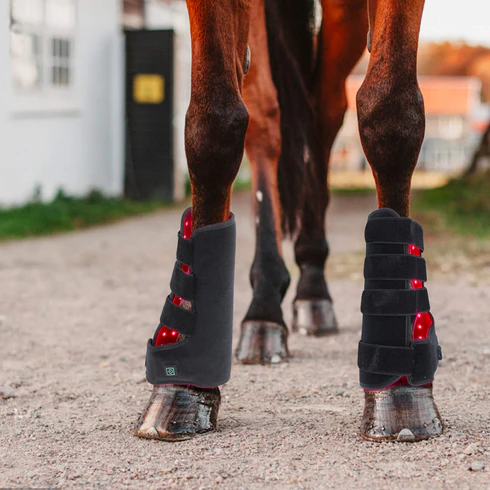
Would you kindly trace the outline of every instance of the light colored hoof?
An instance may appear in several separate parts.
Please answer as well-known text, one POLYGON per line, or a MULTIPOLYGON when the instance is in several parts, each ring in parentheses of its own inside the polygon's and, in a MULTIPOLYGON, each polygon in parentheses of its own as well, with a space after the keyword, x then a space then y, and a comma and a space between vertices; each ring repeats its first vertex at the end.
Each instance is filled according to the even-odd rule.
POLYGON ((325 336, 338 333, 338 326, 331 300, 323 299, 302 300, 296 299, 293 304, 293 316, 292 331, 305 335, 319 336, 325 336))
POLYGON ((239 363, 244 364, 276 364, 280 363, 288 358, 289 354, 287 346, 287 338, 288 334, 287 330, 284 326, 271 322, 249 320, 242 323, 240 339, 236 352, 236 358, 239 363))
POLYGON ((138 437, 172 442, 185 440, 216 429, 220 400, 220 392, 218 388, 205 389, 189 386, 166 385, 164 386, 154 386, 150 399, 135 427, 133 434, 138 437))
POLYGON ((427 439, 441 435, 443 431, 443 423, 432 394, 432 386, 414 387, 407 385, 399 385, 379 391, 371 391, 365 390, 365 404, 364 413, 361 425, 361 434, 364 439, 375 442, 386 442, 390 441, 407 442, 414 442, 427 439))

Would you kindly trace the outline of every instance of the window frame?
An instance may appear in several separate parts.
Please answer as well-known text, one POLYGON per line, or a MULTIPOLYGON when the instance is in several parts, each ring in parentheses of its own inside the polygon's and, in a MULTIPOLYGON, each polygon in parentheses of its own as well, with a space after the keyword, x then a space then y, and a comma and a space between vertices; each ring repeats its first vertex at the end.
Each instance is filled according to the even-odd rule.
POLYGON ((41 0, 43 12, 43 23, 38 25, 14 21, 12 9, 14 0, 9 1, 10 24, 9 35, 16 31, 22 34, 38 36, 41 41, 40 71, 41 81, 37 87, 24 89, 18 86, 14 77, 13 63, 15 58, 13 54, 11 44, 9 49, 10 77, 13 95, 13 117, 39 113, 45 114, 70 113, 78 113, 80 109, 78 91, 78 47, 77 43, 78 33, 78 16, 79 0, 72 0, 75 11, 75 19, 73 28, 66 29, 48 26, 46 22, 46 0, 41 0), (54 39, 68 40, 70 46, 69 63, 68 61, 70 83, 66 86, 53 84, 52 74, 55 58, 52 51, 52 43, 54 39))

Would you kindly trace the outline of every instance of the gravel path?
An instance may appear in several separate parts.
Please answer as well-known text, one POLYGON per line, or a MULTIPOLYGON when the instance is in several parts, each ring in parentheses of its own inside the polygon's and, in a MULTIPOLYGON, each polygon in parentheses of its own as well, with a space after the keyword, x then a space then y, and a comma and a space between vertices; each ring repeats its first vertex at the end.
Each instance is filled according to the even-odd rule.
MULTIPOLYGON (((435 385, 435 394, 447 427, 445 435, 436 440, 414 444, 378 444, 363 442, 357 432, 363 405, 363 395, 357 384, 356 351, 360 333, 359 301, 362 288, 361 271, 364 223, 368 212, 375 207, 372 196, 351 198, 336 196, 328 216, 331 238, 330 285, 342 331, 336 338, 312 339, 296 335, 289 337, 293 359, 281 367, 235 366, 232 379, 224 388, 218 432, 189 441, 172 444, 133 438, 131 430, 151 391, 144 379, 145 343, 155 327, 167 289, 175 252, 175 235, 182 209, 173 209, 108 226, 60 236, 0 244, 0 481, 0 487, 220 488, 486 488, 490 487, 490 260, 488 256, 468 259, 456 275, 448 264, 430 278, 431 301, 445 355, 435 385)), ((248 268, 253 255, 253 225, 248 194, 239 194, 233 202, 238 224, 238 240, 235 329, 244 314, 251 295, 248 284, 248 268)), ((285 256, 295 279, 297 275, 289 245, 285 256)), ((285 302, 286 319, 290 320, 291 289, 285 302)))

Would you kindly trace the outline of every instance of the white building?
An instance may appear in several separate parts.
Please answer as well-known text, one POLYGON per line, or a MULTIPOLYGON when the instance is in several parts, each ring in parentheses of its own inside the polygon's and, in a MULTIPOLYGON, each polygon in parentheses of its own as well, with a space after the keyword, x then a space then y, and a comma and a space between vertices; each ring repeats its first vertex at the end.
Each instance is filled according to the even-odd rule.
MULTIPOLYGON (((112 195, 121 194, 124 177, 124 83, 125 79, 124 62, 123 0, 0 0, 0 11, 0 136, 2 154, 0 165, 0 205, 20 204, 30 199, 37 188, 44 199, 49 201, 60 188, 70 195, 82 195, 95 188, 112 195)), ((146 7, 146 27, 161 28, 173 27, 177 32, 177 59, 188 59, 188 32, 185 3, 179 2, 175 5, 155 0, 148 0, 146 7)), ((179 94, 175 109, 176 143, 176 158, 181 168, 185 166, 183 155, 183 125, 187 96, 185 89, 179 94)), ((176 85, 188 86, 189 61, 185 61, 176 71, 176 85)), ((134 5, 143 4, 142 0, 124 0, 134 5)), ((131 15, 130 20, 137 23, 137 16, 131 15)))

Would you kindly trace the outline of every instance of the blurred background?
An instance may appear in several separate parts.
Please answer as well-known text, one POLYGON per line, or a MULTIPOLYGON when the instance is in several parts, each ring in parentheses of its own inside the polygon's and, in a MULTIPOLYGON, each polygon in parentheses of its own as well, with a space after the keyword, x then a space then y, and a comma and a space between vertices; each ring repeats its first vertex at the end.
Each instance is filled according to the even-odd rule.
MULTIPOLYGON (((184 147, 184 121, 190 93, 190 42, 187 12, 184 0, 8 0, 0 6, 1 35, 0 66, 4 75, 0 81, 0 125, 4 153, 0 165, 0 205, 2 209, 52 203, 65 207, 68 202, 106 204, 112 211, 108 218, 154 209, 158 202, 180 202, 189 194, 184 147), (107 202, 124 196, 127 201, 107 202)), ((490 34, 482 20, 490 17, 490 7, 477 0, 467 0, 464 11, 441 0, 429 0, 426 6, 422 25, 419 61, 420 86, 424 95, 427 117, 426 134, 413 183, 415 189, 441 187, 454 177, 488 170, 490 105, 490 34)), ((359 141, 355 103, 356 93, 363 80, 369 58, 367 51, 347 81, 348 111, 332 152, 330 183, 334 189, 373 188, 373 180, 359 141)), ((105 220, 106 211, 74 220, 69 218, 63 227, 81 226, 105 220)), ((247 187, 251 178, 246 156, 236 186, 247 187)), ((53 225, 43 222, 34 219, 25 234, 37 234, 53 225)), ((0 237, 24 233, 0 229, 0 237)))

